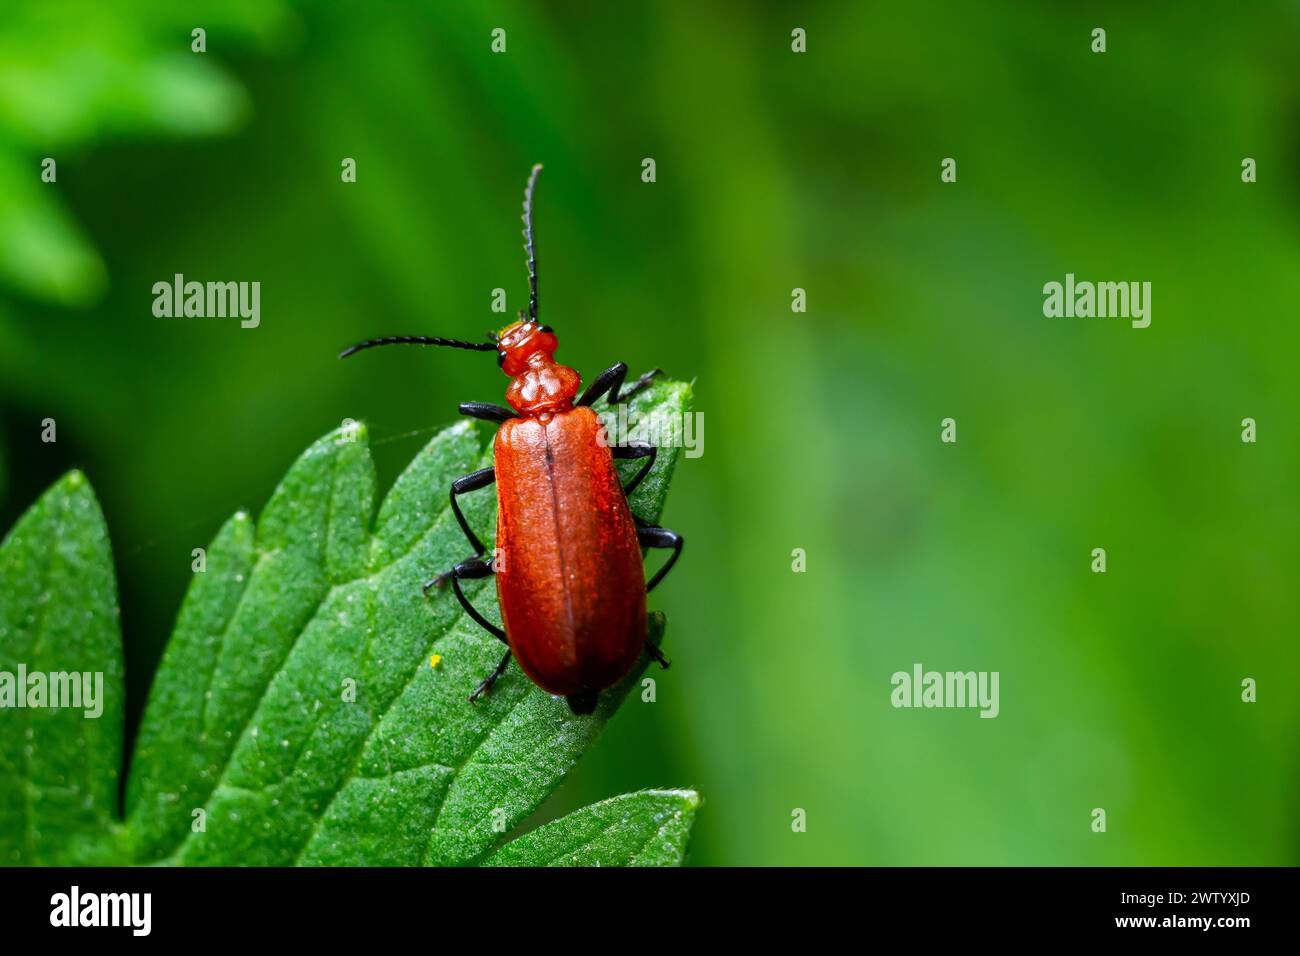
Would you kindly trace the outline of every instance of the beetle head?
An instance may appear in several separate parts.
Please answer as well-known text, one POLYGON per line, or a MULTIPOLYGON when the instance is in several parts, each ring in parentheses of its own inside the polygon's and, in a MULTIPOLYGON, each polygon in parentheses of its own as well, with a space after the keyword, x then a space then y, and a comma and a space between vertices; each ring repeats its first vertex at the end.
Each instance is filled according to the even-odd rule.
POLYGON ((532 366, 550 363, 558 346, 557 338, 549 326, 541 325, 529 319, 521 311, 520 320, 503 329, 496 337, 496 346, 498 353, 498 364, 509 377, 516 377, 532 366))

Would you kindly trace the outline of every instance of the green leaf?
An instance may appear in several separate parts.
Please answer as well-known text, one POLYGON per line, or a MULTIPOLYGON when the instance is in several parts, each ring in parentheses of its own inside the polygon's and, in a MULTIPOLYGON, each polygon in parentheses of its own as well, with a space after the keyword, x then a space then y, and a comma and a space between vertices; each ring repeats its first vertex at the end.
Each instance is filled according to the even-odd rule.
MULTIPOLYGON (((371 521, 376 486, 364 428, 349 442, 341 430, 319 440, 291 468, 257 522, 242 513, 232 517, 207 550, 205 572, 195 574, 149 697, 126 792, 128 830, 134 858, 141 862, 243 865, 462 865, 477 862, 540 805, 595 738, 640 672, 603 696, 595 714, 576 718, 563 700, 542 693, 513 666, 479 704, 469 704, 466 694, 496 665, 502 646, 465 616, 449 590, 422 595, 421 583, 466 556, 467 546, 446 501, 452 479, 491 462, 489 430, 463 422, 436 435, 401 476, 371 521)), ((657 521, 678 450, 666 447, 632 505, 641 518, 657 521)), ((665 382, 633 402, 633 415, 657 411, 682 416, 690 407, 690 386, 665 382)), ((495 495, 485 491, 462 498, 468 521, 489 541, 495 524, 495 495)), ((497 614, 491 580, 475 583, 465 591, 490 618, 497 614)), ((650 638, 662 635, 662 615, 653 615, 650 638)))
POLYGON ((699 799, 698 793, 687 790, 647 790, 616 797, 581 809, 519 837, 486 859, 483 865, 500 866, 676 866, 683 860, 699 799))
MULTIPOLYGON (((647 791, 589 807, 493 852, 506 833, 535 810, 595 738, 639 677, 640 669, 603 696, 594 715, 578 717, 511 668, 486 699, 473 706, 465 697, 501 655, 500 644, 472 624, 448 592, 423 596, 421 582, 464 556, 466 545, 446 502, 450 481, 490 460, 490 431, 465 422, 437 434, 399 478, 372 521, 376 486, 364 430, 328 434, 299 457, 257 520, 239 512, 220 530, 196 572, 150 695, 128 783, 126 828, 116 814, 123 726, 121 645, 110 551, 103 517, 85 479, 75 471, 58 483, 21 519, 0 548, 0 673, 96 671, 102 675, 101 713, 4 705, 0 714, 0 863, 87 864, 100 863, 450 865, 517 860, 651 865, 680 863, 697 798, 687 792, 647 791)), ((657 521, 678 451, 667 446, 632 503, 640 517, 657 521)), ((632 415, 687 413, 690 386, 666 382, 634 401, 632 415)), ((486 492, 466 499, 465 515, 491 541, 496 496, 486 492)), ((489 616, 496 616, 490 582, 479 582, 468 591, 489 616)), ((662 639, 663 616, 651 614, 649 640, 662 639)))
POLYGON ((114 860, 123 730, 122 656, 115 582, 105 522, 92 491, 80 472, 72 472, 59 481, 18 521, 0 548, 0 864, 69 865, 103 863, 114 860), (80 672, 89 674, 89 688, 99 687, 94 701, 82 698, 78 707, 55 707, 49 687, 71 688, 63 676, 80 672), (35 706, 33 675, 48 687, 41 706, 35 706), (22 691, 15 686, 22 667, 28 676, 22 691))

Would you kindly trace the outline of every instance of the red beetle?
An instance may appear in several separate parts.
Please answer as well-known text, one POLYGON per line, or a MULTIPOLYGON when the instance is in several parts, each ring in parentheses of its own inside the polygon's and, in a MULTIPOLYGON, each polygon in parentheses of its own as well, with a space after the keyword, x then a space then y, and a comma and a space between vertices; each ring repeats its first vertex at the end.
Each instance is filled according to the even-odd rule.
POLYGON ((452 508, 474 554, 424 585, 426 590, 449 580, 467 615, 509 646, 498 667, 473 691, 471 701, 488 691, 508 666, 512 654, 528 677, 546 692, 565 696, 574 714, 591 714, 600 693, 628 675, 643 649, 664 668, 669 665, 657 648, 646 641, 646 594, 659 583, 680 557, 684 539, 673 531, 641 521, 631 512, 627 497, 652 469, 658 449, 648 444, 607 445, 599 418, 589 407, 604 395, 612 406, 644 389, 661 370, 651 370, 624 389, 627 366, 621 362, 602 372, 579 397, 580 374, 553 360, 558 343, 551 327, 537 324, 537 276, 531 200, 540 165, 535 165, 526 185, 522 219, 529 278, 529 305, 516 322, 482 343, 423 336, 397 336, 368 340, 346 349, 340 357, 383 344, 418 344, 497 352, 499 365, 512 380, 505 393, 511 408, 479 402, 461 403, 460 414, 500 423, 494 445, 494 466, 457 478, 449 491, 452 508), (498 498, 496 547, 501 551, 495 578, 504 630, 485 619, 463 594, 459 581, 493 575, 493 563, 485 559, 485 546, 465 520, 456 497, 496 482, 498 498), (641 547, 673 549, 666 562, 647 584, 644 580, 641 547), (624 488, 621 483, 613 459, 647 458, 646 463, 624 488))

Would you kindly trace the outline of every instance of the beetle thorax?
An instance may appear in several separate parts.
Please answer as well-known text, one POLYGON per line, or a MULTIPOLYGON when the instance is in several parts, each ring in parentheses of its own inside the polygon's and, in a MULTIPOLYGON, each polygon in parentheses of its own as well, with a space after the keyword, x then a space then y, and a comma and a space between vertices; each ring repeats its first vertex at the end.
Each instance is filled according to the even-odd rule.
POLYGON ((580 375, 572 368, 550 361, 548 356, 538 354, 526 369, 519 373, 511 382, 506 391, 507 402, 521 415, 527 417, 561 411, 571 407, 580 387, 580 375))

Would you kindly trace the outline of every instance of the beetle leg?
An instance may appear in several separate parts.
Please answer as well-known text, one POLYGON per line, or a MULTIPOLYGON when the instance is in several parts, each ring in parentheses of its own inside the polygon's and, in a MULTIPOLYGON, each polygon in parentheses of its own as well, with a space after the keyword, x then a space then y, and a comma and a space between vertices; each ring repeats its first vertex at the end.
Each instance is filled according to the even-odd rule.
POLYGON ((618 389, 614 389, 609 400, 609 404, 616 404, 633 396, 650 385, 653 379, 663 373, 662 369, 654 368, 643 374, 620 394, 618 389))
POLYGON ((616 396, 627 372, 627 367, 625 363, 619 362, 601 373, 595 378, 577 401, 577 406, 589 406, 593 404, 603 395, 612 389, 616 396))
POLYGON ((458 495, 489 486, 495 482, 495 467, 489 467, 465 475, 455 480, 452 484, 450 492, 450 501, 452 509, 461 528, 474 551, 475 556, 481 556, 485 550, 484 545, 468 525, 457 500, 458 495))
POLYGON ((459 584, 460 580, 477 579, 491 576, 494 572, 491 563, 478 558, 471 558, 456 565, 450 573, 453 590, 461 606, 470 617, 483 628, 503 642, 508 643, 505 632, 484 617, 472 604, 464 594, 459 584))
MULTIPOLYGON (((494 573, 491 564, 478 558, 473 558, 457 564, 450 574, 454 592, 463 609, 477 623, 504 643, 508 643, 505 632, 482 616, 463 593, 458 582, 463 579, 478 579, 490 576, 494 573)), ((468 699, 473 702, 489 691, 507 668, 512 655, 510 650, 507 650, 496 668, 476 689, 468 699)))
POLYGON ((680 556, 684 541, 681 535, 668 529, 656 526, 644 526, 637 529, 638 542, 645 548, 672 548, 673 552, 665 563, 646 585, 647 594, 653 590, 673 567, 680 556))
POLYGON ((612 455, 616 459, 625 459, 648 458, 648 461, 624 488, 625 495, 630 495, 642 481, 654 466, 657 456, 658 448, 654 445, 641 442, 633 442, 626 445, 616 446, 611 446, 612 455))
POLYGON ((516 417, 515 412, 505 407, 489 403, 479 402, 468 402, 460 404, 458 408, 459 414, 487 421, 502 423, 516 417))
POLYGON ((670 661, 665 657, 660 649, 655 645, 648 641, 644 644, 647 655, 663 669, 668 669, 670 666, 670 661))
POLYGON ((476 689, 469 697, 470 702, 475 702, 481 696, 489 691, 495 683, 506 670, 511 658, 511 651, 507 650, 496 668, 476 689))
POLYGON ((591 406, 603 395, 609 392, 608 403, 614 405, 634 395, 649 385, 653 378, 663 373, 661 369, 653 369, 642 375, 625 390, 621 389, 628 369, 625 363, 619 362, 599 374, 585 391, 576 404, 580 406, 591 406))
MULTIPOLYGON (((473 550, 473 558, 481 557, 486 549, 482 542, 468 525, 457 500, 458 495, 483 488, 495 483, 495 468, 489 467, 465 475, 453 481, 450 492, 450 503, 456 519, 473 550)), ((441 573, 424 584, 423 589, 426 594, 434 587, 441 587, 452 575, 452 571, 441 573)))

